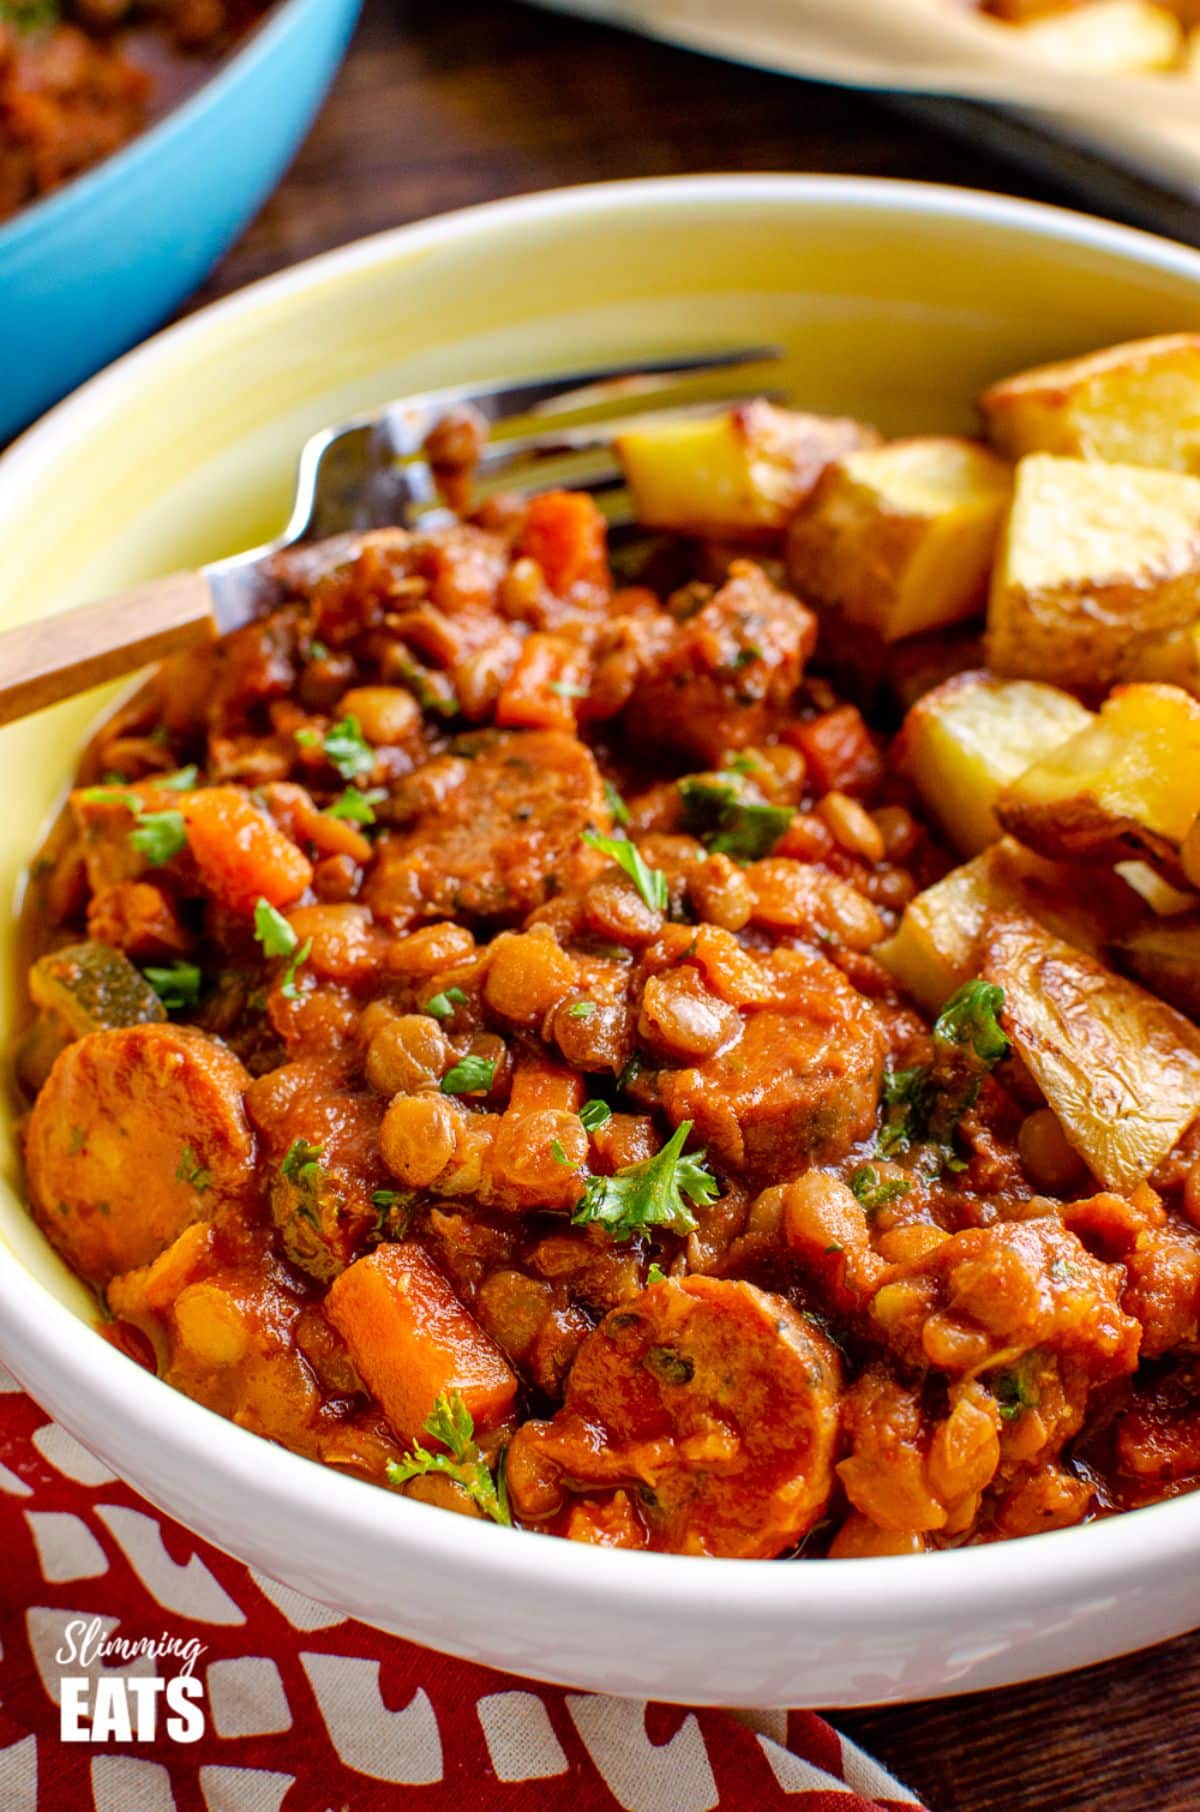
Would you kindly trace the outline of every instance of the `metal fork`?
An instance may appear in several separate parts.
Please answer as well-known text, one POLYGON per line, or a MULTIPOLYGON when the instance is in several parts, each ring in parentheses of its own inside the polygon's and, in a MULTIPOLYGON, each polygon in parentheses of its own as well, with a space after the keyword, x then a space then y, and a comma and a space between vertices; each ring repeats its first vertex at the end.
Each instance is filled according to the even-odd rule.
MULTIPOLYGON (((546 376, 440 389, 388 403, 378 410, 316 433, 300 451, 294 507, 283 533, 267 543, 190 572, 173 575, 0 635, 0 725, 245 624, 283 595, 276 564, 280 553, 317 540, 388 526, 414 527, 444 519, 434 466, 425 449, 435 429, 466 408, 493 431, 475 470, 482 485, 532 493, 554 481, 602 495, 621 482, 612 445, 615 435, 649 418, 706 412, 747 398, 729 375, 779 358, 775 347, 742 347, 546 376)), ((609 508, 610 520, 620 523, 629 517, 609 508)))

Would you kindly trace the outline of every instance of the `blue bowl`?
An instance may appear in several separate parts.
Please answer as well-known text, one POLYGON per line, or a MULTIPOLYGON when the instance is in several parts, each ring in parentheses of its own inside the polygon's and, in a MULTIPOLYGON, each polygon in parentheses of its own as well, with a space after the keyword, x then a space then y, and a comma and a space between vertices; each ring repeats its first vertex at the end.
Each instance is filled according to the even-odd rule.
POLYGON ((47 407, 158 325, 201 281, 270 194, 303 138, 339 64, 360 10, 361 0, 285 0, 200 89, 117 154, 0 227, 0 441, 16 432, 47 407))

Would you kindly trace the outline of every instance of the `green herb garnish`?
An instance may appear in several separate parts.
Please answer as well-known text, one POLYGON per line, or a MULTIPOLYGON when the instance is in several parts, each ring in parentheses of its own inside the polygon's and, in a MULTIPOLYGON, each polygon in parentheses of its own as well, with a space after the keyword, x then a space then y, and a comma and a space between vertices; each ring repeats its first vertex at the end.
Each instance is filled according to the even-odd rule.
POLYGON ((1025 1409, 1036 1408, 1041 1400, 1031 1381, 1027 1360, 1023 1360, 1017 1366, 996 1376, 992 1385, 992 1392, 998 1404, 1001 1418, 1005 1421, 1014 1421, 1025 1409))
POLYGON ((193 1148, 189 1145, 184 1145, 175 1175, 176 1179, 192 1187, 199 1193, 205 1192, 213 1182, 213 1171, 200 1165, 193 1148))
POLYGON ((191 764, 166 775, 154 777, 149 783, 158 788, 173 791, 188 791, 196 786, 198 771, 196 764, 191 764))
POLYGON ((612 1117, 612 1111, 607 1102, 598 1098, 593 1098, 584 1102, 579 1115, 582 1124, 589 1133, 599 1129, 612 1117))
POLYGON ((130 835, 130 845, 141 854, 151 866, 163 866, 186 847, 187 839, 183 816, 178 810, 149 812, 139 809, 136 824, 130 835))
POLYGON ((182 961, 177 961, 168 966, 146 966, 143 971, 144 976, 168 1011, 186 1010, 198 1004, 203 985, 203 974, 199 966, 182 961))
POLYGON ((487 1094, 493 1085, 497 1061, 469 1054, 457 1062, 442 1078, 441 1091, 447 1095, 487 1094))
POLYGON ((313 729, 303 729, 297 732, 296 741, 302 748, 311 749, 319 746, 326 758, 345 781, 352 781, 372 771, 375 764, 375 753, 363 736, 358 720, 355 716, 349 715, 332 725, 322 739, 313 729))
POLYGON ((683 1121, 657 1155, 626 1167, 611 1177, 589 1176, 583 1199, 571 1219, 577 1224, 597 1223, 607 1227, 615 1239, 626 1239, 645 1226, 665 1226, 682 1235, 693 1231, 698 1224, 688 1204, 709 1205, 720 1192, 715 1178, 706 1166, 704 1152, 683 1156, 683 1147, 692 1129, 692 1121, 683 1121))
POLYGON ((286 918, 264 898, 260 897, 256 904, 254 916, 255 935, 266 957, 276 957, 289 955, 295 950, 298 940, 296 933, 286 918))
POLYGON ((629 823, 630 815, 627 805, 615 787, 608 779, 604 779, 602 783, 605 800, 614 823, 624 826, 629 823))
POLYGON ((1004 1001, 1003 988, 976 979, 965 984, 946 1003, 933 1027, 934 1063, 886 1073, 882 1099, 883 1121, 876 1139, 876 1150, 884 1156, 922 1144, 931 1147, 939 1169, 964 1170, 964 1161, 954 1154, 953 1137, 960 1120, 975 1104, 986 1076, 1008 1053, 1011 1045, 998 1020, 1004 1001))
POLYGON ((699 836, 711 853, 722 853, 741 861, 752 861, 769 855, 789 828, 795 815, 793 809, 746 800, 737 782, 695 777, 680 780, 678 788, 683 805, 684 828, 699 836))
POLYGON ((322 1165, 323 1148, 300 1138, 292 1142, 280 1166, 280 1176, 302 1192, 315 1197, 324 1183, 325 1175, 322 1165))
POLYGON ((297 934, 286 918, 264 898, 260 897, 256 905, 254 917, 255 935, 265 955, 270 958, 287 956, 291 958, 285 971, 280 991, 285 999, 294 1000, 300 998, 296 972, 310 956, 312 948, 311 936, 300 945, 297 934))
POLYGON ((666 1274, 656 1260, 652 1261, 647 1271, 646 1286, 648 1288, 660 1283, 667 1281, 666 1274))
POLYGON ((869 1214, 909 1193, 911 1185, 907 1180, 897 1178, 881 1179, 875 1165, 866 1163, 859 1166, 850 1177, 849 1186, 858 1201, 869 1214))
POLYGON ((512 1527, 512 1519, 505 1486, 502 1455, 494 1477, 476 1442, 473 1419, 458 1392, 440 1395, 424 1425, 425 1431, 444 1446, 449 1452, 431 1452, 418 1442, 400 1461, 389 1461, 386 1469, 389 1482, 400 1487, 415 1477, 439 1472, 458 1483, 481 1511, 501 1526, 512 1527))
POLYGON ((635 844, 627 838, 615 838, 588 831, 583 833, 584 843, 615 861, 633 881, 644 902, 655 911, 666 912, 668 904, 668 890, 666 876, 662 871, 649 867, 645 862, 635 844))
POLYGON ((591 1000, 580 1000, 572 1005, 568 1010, 568 1017, 585 1020, 591 1017, 596 1012, 596 1003, 591 1000))
POLYGON ((0 23, 11 25, 19 33, 34 33, 48 31, 59 22, 60 10, 57 0, 0 0, 0 23))
POLYGON ((330 818, 368 826, 377 822, 373 807, 387 796, 384 788, 375 788, 363 793, 356 786, 348 785, 336 801, 327 808, 326 815, 330 818))
POLYGON ((452 1017, 457 1007, 466 1003, 467 997, 465 993, 460 987, 455 986, 437 993, 425 1003, 424 1012, 438 1020, 444 1020, 452 1017))

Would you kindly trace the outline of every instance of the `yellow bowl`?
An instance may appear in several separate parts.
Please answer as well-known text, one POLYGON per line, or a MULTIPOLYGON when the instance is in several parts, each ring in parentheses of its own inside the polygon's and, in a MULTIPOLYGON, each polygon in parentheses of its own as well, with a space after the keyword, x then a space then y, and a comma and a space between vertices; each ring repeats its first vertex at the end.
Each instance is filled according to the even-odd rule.
MULTIPOLYGON (((784 381, 804 406, 863 415, 891 430, 971 429, 974 398, 986 381, 1029 363, 1152 332, 1200 326, 1200 256, 1084 217, 949 189, 789 177, 726 177, 587 188, 501 204, 378 236, 263 283, 164 334, 71 397, 0 460, 0 625, 6 626, 152 575, 227 553, 276 531, 286 518, 296 451, 308 432, 389 397, 439 384, 729 343, 779 341, 789 348, 784 381)), ((571 1684, 703 1702, 852 1704, 984 1686, 1093 1661, 1175 1633, 1200 1618, 1193 1554, 1200 1543, 1200 1495, 1097 1525, 1005 1545, 905 1559, 768 1566, 605 1552, 467 1522, 320 1469, 230 1426, 141 1372, 90 1330, 88 1299, 46 1247, 23 1211, 12 1114, 0 1124, 0 1358, 69 1429, 151 1498, 211 1539, 323 1601, 431 1644, 571 1684)), ((15 903, 22 867, 65 784, 99 701, 95 695, 0 732, 7 829, 0 843, 0 890, 15 903)), ((11 1026, 19 981, 13 956, 14 904, 0 962, 0 1023, 11 1026)))

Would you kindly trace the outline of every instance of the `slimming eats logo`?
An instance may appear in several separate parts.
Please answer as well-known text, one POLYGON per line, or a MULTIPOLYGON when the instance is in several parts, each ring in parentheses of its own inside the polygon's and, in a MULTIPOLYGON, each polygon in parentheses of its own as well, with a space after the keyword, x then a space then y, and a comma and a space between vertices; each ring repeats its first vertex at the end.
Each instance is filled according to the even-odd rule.
POLYGON ((60 1667, 93 1670, 102 1665, 115 1671, 64 1673, 60 1680, 60 1737, 65 1742, 154 1742, 161 1735, 176 1743, 194 1743, 205 1734, 204 1685, 194 1675, 195 1664, 207 1646, 196 1639, 167 1636, 130 1639, 105 1635, 101 1619, 76 1619, 65 1626, 63 1643, 54 1656, 60 1667), (178 1660, 179 1670, 167 1678, 159 1674, 123 1674, 115 1669, 145 1657, 155 1661, 178 1660))

